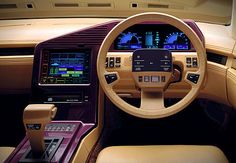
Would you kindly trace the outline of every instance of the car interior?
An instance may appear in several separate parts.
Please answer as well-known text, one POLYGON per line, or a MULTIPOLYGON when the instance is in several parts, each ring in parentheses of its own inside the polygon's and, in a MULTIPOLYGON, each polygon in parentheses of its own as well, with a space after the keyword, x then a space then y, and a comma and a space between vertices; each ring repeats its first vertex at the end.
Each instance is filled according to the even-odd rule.
POLYGON ((134 0, 119 1, 112 0, 0 0, 0 125, 1 129, 0 150, 0 162, 9 163, 49 162, 56 163, 184 163, 236 163, 236 11, 236 0, 134 0))

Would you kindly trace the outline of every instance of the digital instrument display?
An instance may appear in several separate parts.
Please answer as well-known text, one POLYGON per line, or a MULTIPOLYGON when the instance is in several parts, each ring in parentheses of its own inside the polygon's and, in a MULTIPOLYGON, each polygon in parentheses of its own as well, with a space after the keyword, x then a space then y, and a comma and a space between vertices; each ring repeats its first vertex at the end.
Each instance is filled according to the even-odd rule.
POLYGON ((115 40, 114 45, 114 49, 117 50, 133 50, 143 48, 160 48, 167 49, 173 51, 191 50, 191 45, 189 40, 185 34, 176 28, 170 25, 166 24, 139 24, 131 27, 121 33, 115 40))
POLYGON ((90 58, 90 51, 88 50, 52 50, 54 51, 50 51, 44 52, 42 60, 41 80, 41 84, 89 84, 90 58))

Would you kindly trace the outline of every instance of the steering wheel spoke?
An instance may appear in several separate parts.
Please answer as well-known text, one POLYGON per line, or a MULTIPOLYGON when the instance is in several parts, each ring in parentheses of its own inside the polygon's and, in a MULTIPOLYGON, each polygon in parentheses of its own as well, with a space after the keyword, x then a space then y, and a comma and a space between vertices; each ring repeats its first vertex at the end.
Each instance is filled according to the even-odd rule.
POLYGON ((141 102, 140 109, 149 110, 156 110, 165 109, 164 102, 164 95, 163 91, 151 92, 146 91, 142 90, 141 93, 141 102))

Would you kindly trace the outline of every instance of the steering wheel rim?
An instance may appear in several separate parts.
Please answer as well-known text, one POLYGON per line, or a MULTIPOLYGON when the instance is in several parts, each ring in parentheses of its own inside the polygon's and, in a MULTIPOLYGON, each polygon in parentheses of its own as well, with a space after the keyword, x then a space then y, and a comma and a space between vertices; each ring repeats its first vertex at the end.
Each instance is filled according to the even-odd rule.
POLYGON ((188 106, 197 96, 204 82, 206 71, 206 65, 207 67, 206 58, 206 51, 201 41, 195 32, 185 23, 181 20, 173 16, 167 14, 154 12, 150 12, 148 13, 144 13, 135 15, 128 18, 122 21, 115 26, 107 35, 103 41, 99 50, 97 61, 97 72, 100 84, 108 98, 119 108, 127 113, 137 117, 149 119, 161 118, 169 116, 174 114, 182 110, 188 106), (111 45, 114 41, 117 36, 126 29, 133 25, 145 22, 152 22, 156 21, 168 24, 173 26, 184 32, 189 39, 193 45, 197 53, 199 64, 199 69, 195 72, 187 72, 184 80, 191 85, 191 88, 187 95, 175 104, 164 109, 141 109, 137 107, 133 106, 126 102, 116 94, 111 85, 107 84, 105 77, 105 74, 108 73, 105 68, 106 56, 109 49, 111 45), (193 83, 186 78, 191 73, 198 74, 199 76, 197 83, 193 83))

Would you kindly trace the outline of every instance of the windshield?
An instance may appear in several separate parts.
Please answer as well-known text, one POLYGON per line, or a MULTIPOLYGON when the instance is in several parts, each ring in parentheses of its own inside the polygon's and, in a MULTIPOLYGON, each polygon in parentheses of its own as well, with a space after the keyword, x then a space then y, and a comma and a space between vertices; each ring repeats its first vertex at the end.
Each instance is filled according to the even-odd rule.
POLYGON ((68 17, 90 17, 123 18, 127 17, 131 15, 143 12, 162 12, 170 14, 180 18, 188 19, 192 19, 196 21, 207 22, 219 24, 230 24, 231 17, 232 11, 232 0, 144 0, 100 0, 86 0, 82 1, 78 0, 36 0, 32 1, 18 0, 0 0, 0 19, 11 19, 34 18, 45 18, 68 17))

